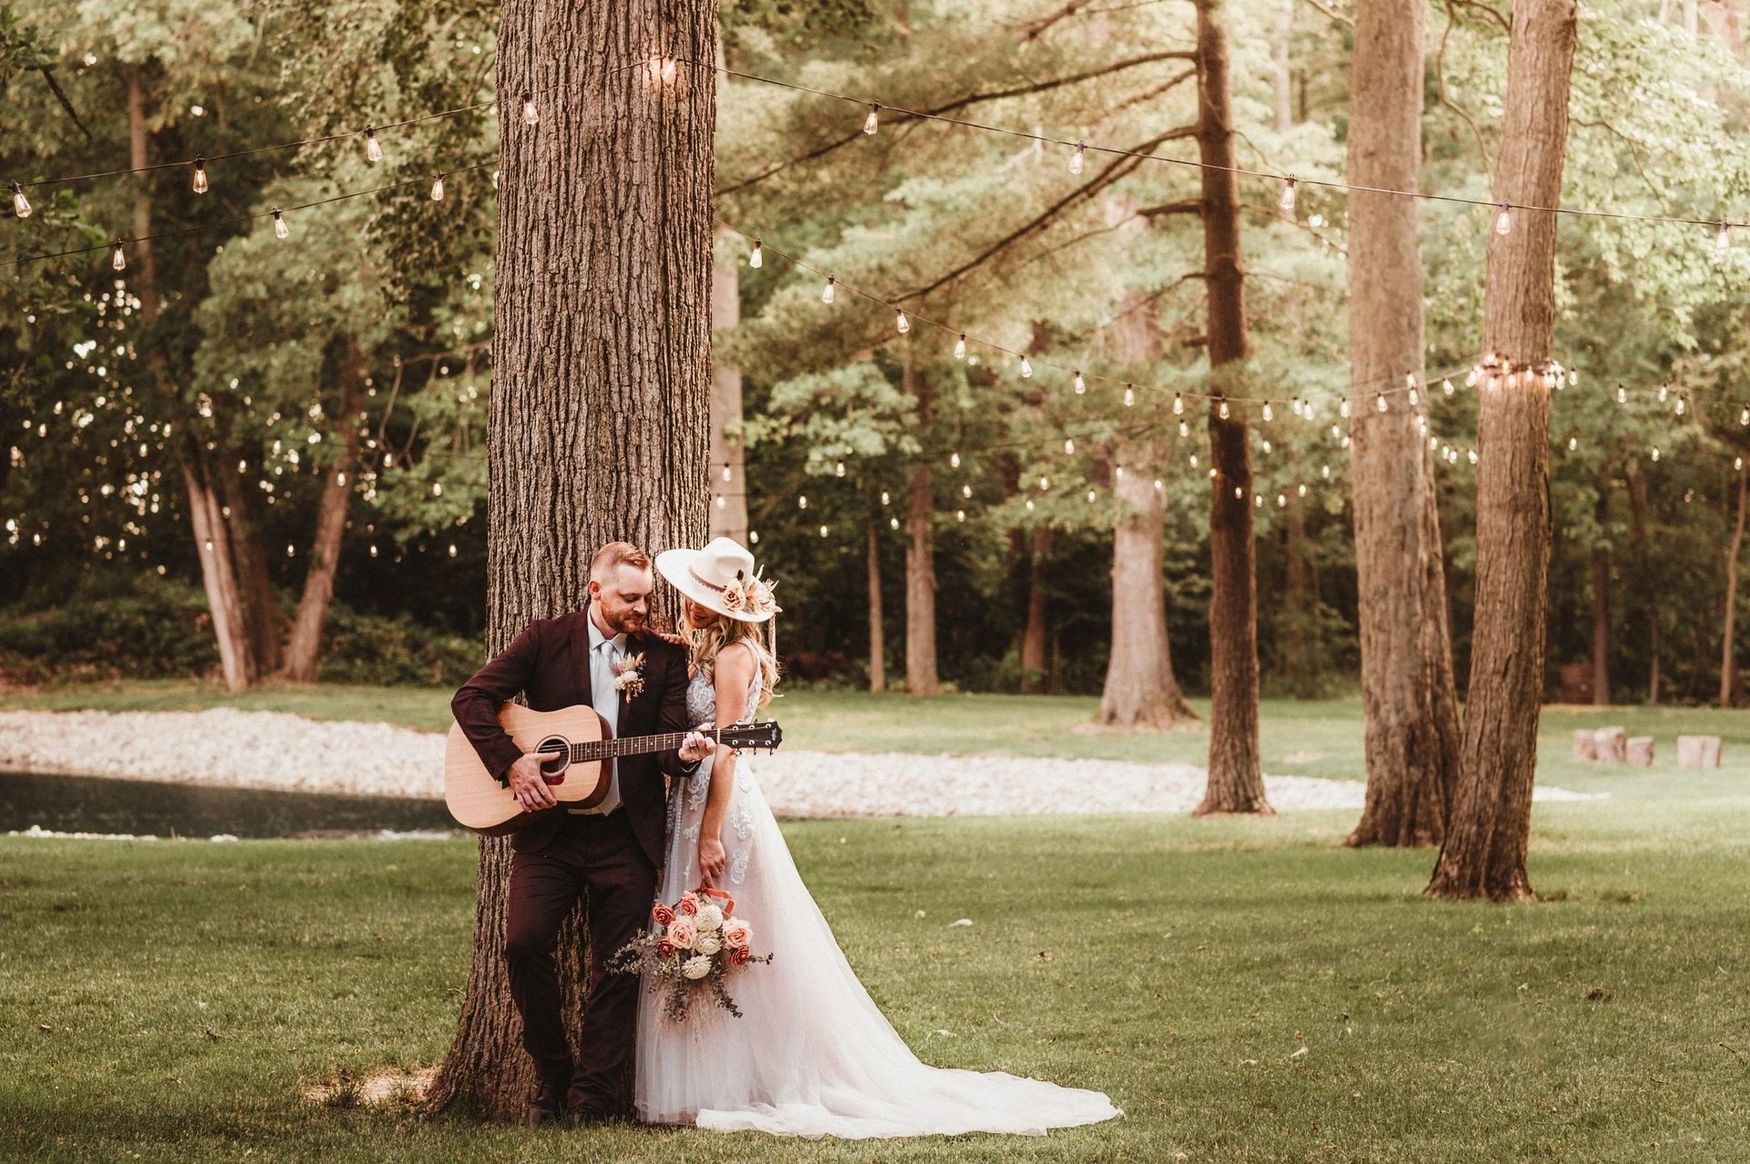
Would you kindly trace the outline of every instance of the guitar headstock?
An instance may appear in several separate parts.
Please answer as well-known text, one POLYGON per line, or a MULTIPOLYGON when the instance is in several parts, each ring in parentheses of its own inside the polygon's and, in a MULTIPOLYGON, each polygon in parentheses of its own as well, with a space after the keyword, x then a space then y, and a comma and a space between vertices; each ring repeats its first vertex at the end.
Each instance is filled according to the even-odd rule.
POLYGON ((776 720, 758 723, 733 725, 718 729, 717 737, 719 743, 732 748, 774 750, 782 741, 782 731, 776 720))

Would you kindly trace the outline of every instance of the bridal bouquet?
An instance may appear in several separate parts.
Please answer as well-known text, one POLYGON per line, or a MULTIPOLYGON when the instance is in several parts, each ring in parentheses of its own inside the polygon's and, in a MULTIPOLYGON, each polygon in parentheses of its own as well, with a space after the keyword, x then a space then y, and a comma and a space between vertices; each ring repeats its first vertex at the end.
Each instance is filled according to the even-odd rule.
POLYGON ((703 887, 683 894, 673 908, 659 901, 652 910, 652 929, 617 951, 608 964, 612 971, 646 974, 650 990, 663 992, 663 1012, 671 1021, 685 1021, 696 996, 707 991, 717 1004, 739 1018, 742 1014, 725 988, 729 977, 750 964, 771 962, 772 956, 751 954, 752 928, 744 919, 733 916, 734 900, 726 891, 703 887))

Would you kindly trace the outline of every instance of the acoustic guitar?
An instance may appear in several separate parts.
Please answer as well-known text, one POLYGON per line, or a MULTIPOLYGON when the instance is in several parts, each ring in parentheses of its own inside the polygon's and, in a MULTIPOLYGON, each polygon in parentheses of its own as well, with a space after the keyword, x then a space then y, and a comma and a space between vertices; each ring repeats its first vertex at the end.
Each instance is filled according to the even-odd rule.
MULTIPOLYGON (((460 825, 486 835, 504 835, 552 812, 592 808, 601 801, 609 789, 613 757, 678 749, 689 731, 614 739, 610 726, 593 708, 581 705, 550 712, 535 711, 514 703, 505 703, 498 713, 499 722, 523 753, 550 753, 552 758, 541 765, 544 778, 559 803, 556 808, 527 813, 509 788, 487 770, 459 724, 452 724, 447 740, 444 773, 445 804, 460 825)), ((708 739, 733 748, 773 750, 781 743, 782 731, 776 721, 698 730, 708 739)))

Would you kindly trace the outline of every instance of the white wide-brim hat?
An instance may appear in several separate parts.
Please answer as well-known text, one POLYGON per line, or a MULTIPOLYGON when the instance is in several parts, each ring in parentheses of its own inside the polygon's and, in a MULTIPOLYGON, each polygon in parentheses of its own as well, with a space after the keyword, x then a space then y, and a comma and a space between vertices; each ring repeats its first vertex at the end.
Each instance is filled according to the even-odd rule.
POLYGON ((655 559, 656 569, 681 593, 703 607, 737 621, 760 623, 767 621, 780 611, 772 596, 773 583, 757 576, 753 556, 746 548, 726 537, 717 537, 701 550, 678 548, 662 551, 655 559))

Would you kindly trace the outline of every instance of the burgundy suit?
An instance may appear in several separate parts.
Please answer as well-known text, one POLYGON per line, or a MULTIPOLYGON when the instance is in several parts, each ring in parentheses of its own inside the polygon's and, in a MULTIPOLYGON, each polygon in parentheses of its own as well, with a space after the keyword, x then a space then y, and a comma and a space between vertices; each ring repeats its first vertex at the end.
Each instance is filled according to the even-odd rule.
MULTIPOLYGON (((524 1046, 534 1058, 544 1084, 567 1093, 569 1106, 597 1112, 614 1112, 623 1106, 620 1084, 633 1047, 639 979, 634 975, 605 973, 602 963, 636 935, 647 919, 663 857, 666 809, 663 773, 684 778, 698 769, 671 752, 622 757, 617 762, 622 805, 608 816, 571 814, 562 808, 545 811, 513 834, 505 949, 513 999, 524 1022, 524 1046), (554 956, 559 926, 581 897, 587 901, 590 985, 575 1064, 561 1018, 561 997, 554 956)), ((503 779, 522 751, 497 722, 498 707, 521 692, 530 708, 545 711, 592 703, 588 606, 576 613, 534 622, 459 689, 452 701, 453 713, 489 771, 503 779)), ((684 649, 648 632, 627 636, 624 652, 643 655, 643 690, 634 698, 620 697, 616 737, 686 731, 687 660, 684 649)))

